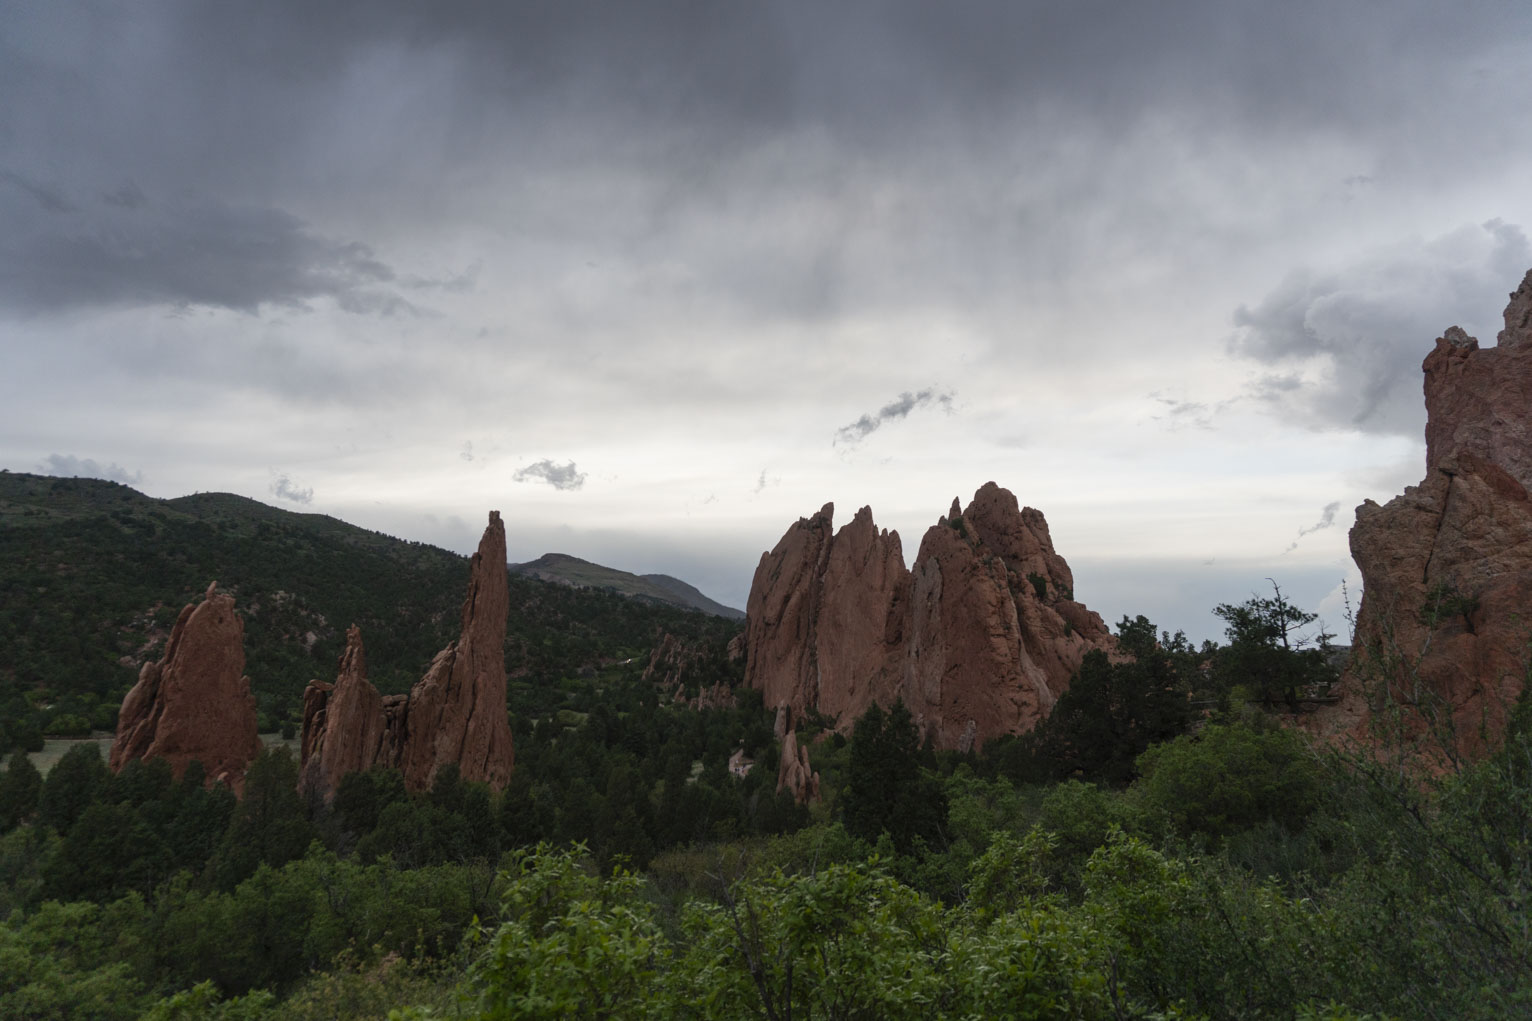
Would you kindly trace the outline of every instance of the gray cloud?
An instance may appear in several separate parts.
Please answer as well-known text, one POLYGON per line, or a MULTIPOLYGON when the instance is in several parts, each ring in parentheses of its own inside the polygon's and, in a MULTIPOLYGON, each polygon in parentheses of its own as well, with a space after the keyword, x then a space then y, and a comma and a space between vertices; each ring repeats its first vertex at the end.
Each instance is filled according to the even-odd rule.
POLYGON ((1335 271, 1294 271, 1257 305, 1236 308, 1230 352, 1273 369, 1252 380, 1246 395, 1317 429, 1340 428, 1418 437, 1425 418, 1420 393, 1420 363, 1444 328, 1457 323, 1486 339, 1494 337, 1506 294, 1518 284, 1532 258, 1532 249, 1521 227, 1494 219, 1476 227, 1465 227, 1431 241, 1382 252, 1335 271))
POLYGON ((300 487, 287 473, 280 473, 274 478, 269 487, 269 491, 278 498, 300 504, 307 505, 311 503, 314 495, 313 487, 300 487))
POLYGON ((546 458, 518 469, 513 476, 513 481, 522 482, 541 480, 558 490, 569 491, 582 489, 588 474, 578 471, 574 462, 570 461, 561 466, 546 458))
POLYGON ((12 172, 0 170, 0 182, 8 183, 36 202, 39 208, 50 214, 63 214, 73 212, 76 208, 63 195, 49 187, 12 172))
POLYGON ((1336 517, 1341 505, 1339 501, 1333 501, 1323 508, 1320 519, 1313 525, 1299 529, 1297 537, 1285 551, 1284 549, 1283 555, 1296 549, 1300 540, 1304 537, 1319 531, 1333 527, 1336 517))
MULTIPOLYGON (((9 226, 0 243, 0 303, 34 312, 52 312, 92 306, 205 306, 253 313, 265 306, 302 308, 315 299, 328 298, 350 313, 388 314, 413 310, 395 291, 396 273, 364 244, 321 237, 297 217, 278 208, 213 201, 167 203, 150 201, 131 184, 88 207, 68 202, 64 192, 33 183, 16 189, 0 189, 0 216, 9 226)), ((13 183, 21 181, 14 175, 2 175, 13 183)))
POLYGON ((858 443, 890 421, 906 418, 914 409, 935 404, 939 405, 951 413, 952 394, 931 387, 915 392, 904 391, 893 401, 885 405, 873 414, 864 414, 852 423, 837 430, 833 443, 837 445, 844 443, 851 445, 858 443))
POLYGON ((137 471, 131 472, 113 462, 104 467, 91 458, 79 458, 72 455, 63 455, 55 453, 50 455, 37 467, 41 473, 54 476, 67 477, 84 477, 119 482, 131 486, 138 485, 142 479, 142 473, 137 471))

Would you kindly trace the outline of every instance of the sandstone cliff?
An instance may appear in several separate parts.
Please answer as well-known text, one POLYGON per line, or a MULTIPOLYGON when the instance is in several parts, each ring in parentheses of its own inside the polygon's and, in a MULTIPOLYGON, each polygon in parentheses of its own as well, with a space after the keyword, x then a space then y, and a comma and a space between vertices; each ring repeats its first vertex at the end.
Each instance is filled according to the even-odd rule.
POLYGON ((938 748, 968 750, 1000 735, 1027 731, 1046 715, 1090 648, 1115 649, 1115 641, 1098 616, 1073 599, 1073 576, 1054 548, 1041 512, 1019 506, 1014 496, 991 482, 979 490, 965 512, 955 499, 951 511, 925 533, 912 568, 905 569, 898 533, 877 530, 868 507, 832 536, 833 505, 795 524, 758 566, 748 605, 746 683, 763 691, 766 706, 779 709, 779 733, 786 736, 809 711, 824 713, 844 732, 874 702, 886 707, 903 697, 922 731, 938 748))
POLYGON ((304 694, 301 781, 304 792, 330 799, 344 773, 380 765, 400 768, 410 791, 428 790, 442 764, 456 763, 464 780, 484 782, 499 790, 509 781, 515 759, 507 717, 504 647, 509 600, 504 529, 498 512, 492 512, 478 550, 472 558, 468 591, 463 605, 460 638, 437 654, 425 675, 406 696, 381 697, 365 676, 365 661, 360 631, 351 627, 335 685, 312 681, 304 694))
POLYGON ((210 780, 220 780, 240 791, 245 770, 261 749, 257 728, 257 710, 244 669, 243 622, 235 612, 233 595, 216 593, 217 582, 212 583, 200 605, 187 605, 180 613, 159 661, 144 664, 138 681, 123 701, 109 760, 112 770, 119 770, 131 759, 166 758, 178 778, 192 760, 201 762, 210 780))
POLYGON ((1511 298, 1497 348, 1483 350, 1458 327, 1447 330, 1423 363, 1427 415, 1427 474, 1423 481, 1382 507, 1370 500, 1359 507, 1349 543, 1364 580, 1353 662, 1344 681, 1341 709, 1323 724, 1349 726, 1353 735, 1365 739, 1378 709, 1387 701, 1403 708, 1406 730, 1427 740, 1438 757, 1475 753, 1502 733, 1507 710, 1524 686, 1532 628, 1532 503, 1527 496, 1532 475, 1532 278, 1531 271, 1511 298))

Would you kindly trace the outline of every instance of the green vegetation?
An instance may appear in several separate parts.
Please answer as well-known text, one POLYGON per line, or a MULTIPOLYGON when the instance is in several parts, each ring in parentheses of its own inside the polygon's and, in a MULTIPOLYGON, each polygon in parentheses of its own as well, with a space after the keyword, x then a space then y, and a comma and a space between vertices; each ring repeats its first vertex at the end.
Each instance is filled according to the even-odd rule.
MULTIPOLYGON (((468 570, 466 558, 423 544, 401 541, 320 515, 292 513, 228 494, 203 494, 172 500, 154 500, 116 483, 5 473, 0 475, 0 755, 16 747, 38 752, 46 735, 73 735, 115 728, 117 710, 143 662, 157 657, 183 605, 199 600, 212 579, 234 596, 245 627, 246 665, 265 732, 301 723, 301 693, 311 678, 332 679, 349 624, 361 626, 368 653, 369 679, 385 694, 403 692, 421 676, 437 651, 456 638, 468 570)), ((626 660, 645 657, 664 631, 712 648, 738 631, 737 622, 605 591, 578 589, 513 575, 506 651, 512 719, 532 718, 579 701, 568 689, 585 683, 579 676, 617 668, 626 660)))
MULTIPOLYGON (((1309 616, 1277 597, 1222 607, 1230 644, 1196 648, 1139 617, 1118 624, 1123 663, 1092 655, 1042 727, 974 754, 932 753, 904 704, 869 710, 849 737, 802 730, 824 799, 805 809, 775 789, 779 751, 769 713, 724 652, 738 625, 598 593, 512 579, 526 618, 508 646, 518 769, 499 794, 444 768, 430 790, 411 794, 388 769, 344 777, 331 805, 299 799, 292 754, 277 746, 253 763, 240 801, 193 766, 178 781, 164 762, 131 763, 114 776, 89 744, 70 749, 43 778, 21 752, 0 773, 0 1017, 164 1019, 557 1018, 1496 1018, 1524 1016, 1532 999, 1532 700, 1516 707, 1503 747, 1483 761, 1426 778, 1399 769, 1400 748, 1350 755, 1318 749, 1281 723, 1327 676, 1298 632, 1309 616), (685 641, 683 696, 719 682, 734 689, 734 707, 693 710, 642 677, 648 653, 663 630, 685 641), (727 768, 736 751, 755 761, 743 778, 727 768)), ((113 622, 68 646, 53 595, 112 573, 87 557, 69 559, 66 525, 139 529, 143 511, 162 529, 210 527, 198 557, 237 549, 218 534, 265 523, 323 577, 343 551, 396 600, 386 612, 430 630, 427 595, 405 592, 441 566, 440 612, 453 619, 465 572, 461 558, 215 497, 160 503, 104 483, 65 483, 57 503, 0 503, 0 534, 26 565, 0 593, 9 624, 38 631, 31 649, 74 650, 78 663, 143 645, 147 634, 103 609, 140 582, 129 577, 83 621, 113 622), (43 581, 46 564, 87 564, 43 581)), ((24 707, 13 741, 99 708, 111 687, 29 674, 22 656, 5 666, 5 697, 24 707)), ((328 588, 243 580, 256 618, 277 601, 337 621, 328 588)), ((282 628, 255 631, 246 632, 252 662, 312 662, 282 628)), ((1468 626, 1472 610, 1442 593, 1439 625, 1468 626)), ((435 652, 435 632, 393 635, 379 644, 435 652)), ((186 560, 185 599, 205 588, 204 564, 186 560)), ((263 690, 263 713, 286 717, 279 687, 263 690)), ((146 615, 163 628, 174 603, 146 615)), ((277 556, 251 532, 249 550, 277 556)))

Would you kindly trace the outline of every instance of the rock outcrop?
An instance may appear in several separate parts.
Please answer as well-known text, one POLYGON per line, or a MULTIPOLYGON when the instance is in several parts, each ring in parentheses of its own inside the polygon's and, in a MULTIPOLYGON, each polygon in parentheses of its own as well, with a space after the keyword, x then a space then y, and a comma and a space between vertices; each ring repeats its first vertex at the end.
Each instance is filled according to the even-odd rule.
POLYGON ((365 677, 365 660, 360 632, 352 626, 335 685, 313 680, 305 691, 301 775, 301 788, 312 796, 332 798, 342 775, 379 765, 400 768, 408 790, 428 790, 440 766, 456 763, 464 780, 485 782, 498 791, 509 781, 515 758, 506 712, 505 636, 509 602, 504 529, 498 512, 492 512, 478 550, 472 557, 468 592, 462 607, 460 638, 437 654, 425 675, 406 696, 382 697, 365 677))
POLYGON ((1115 641, 1099 617, 1073 599, 1073 578, 1065 561, 1055 552, 1044 517, 992 482, 980 489, 965 512, 955 499, 951 511, 926 532, 912 568, 905 569, 898 533, 876 529, 868 507, 832 537, 833 505, 796 523, 757 567, 748 609, 746 683, 763 691, 765 705, 779 710, 778 733, 785 736, 811 710, 829 716, 844 733, 874 702, 885 707, 903 697, 922 731, 938 748, 968 750, 1002 734, 1026 732, 1047 714, 1090 648, 1115 649, 1115 641))
POLYGON ((353 625, 347 631, 347 644, 341 658, 337 680, 333 685, 318 681, 311 682, 304 694, 300 785, 306 790, 336 791, 343 775, 395 762, 397 755, 396 734, 386 727, 382 696, 366 677, 365 654, 360 629, 353 625))
POLYGON ((120 770, 129 760, 161 758, 169 761, 178 778, 192 761, 200 761, 210 780, 219 780, 241 791, 246 767, 262 750, 257 731, 257 712, 248 677, 244 676, 243 622, 236 613, 234 596, 217 592, 217 582, 211 583, 201 604, 184 606, 171 632, 160 661, 143 664, 138 681, 123 701, 109 760, 112 770, 120 770))
POLYGON ((807 748, 799 745, 796 733, 789 731, 782 740, 777 791, 789 790, 799 804, 820 800, 820 775, 811 769, 807 748))
POLYGON ((769 553, 763 554, 755 573, 747 603, 746 643, 747 649, 746 683, 763 691, 763 702, 768 707, 788 706, 797 715, 817 704, 816 630, 822 586, 821 581, 832 537, 833 504, 826 504, 817 514, 794 523, 769 553))
POLYGON ((1328 723, 1349 724, 1353 736, 1366 739, 1375 709, 1387 698, 1403 708, 1407 728, 1417 736, 1430 737, 1428 753, 1440 757, 1475 754, 1500 737, 1508 710, 1525 684, 1532 624, 1532 416, 1532 278, 1531 271, 1511 298, 1497 347, 1483 350, 1457 326, 1446 331, 1423 363, 1427 415, 1427 473, 1423 481, 1383 506, 1369 500, 1359 507, 1349 541, 1364 582, 1352 663, 1344 681, 1341 708, 1328 723))

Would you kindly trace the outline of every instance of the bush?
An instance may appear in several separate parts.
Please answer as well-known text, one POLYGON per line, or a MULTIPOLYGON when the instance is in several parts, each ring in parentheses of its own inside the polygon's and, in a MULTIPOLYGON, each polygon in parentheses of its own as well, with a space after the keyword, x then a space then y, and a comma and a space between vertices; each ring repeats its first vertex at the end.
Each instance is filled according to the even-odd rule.
POLYGON ((1258 731, 1242 725, 1208 726, 1198 735, 1187 735, 1149 749, 1137 759, 1142 778, 1135 786, 1147 818, 1182 836, 1203 835, 1215 841, 1271 820, 1291 831, 1300 830, 1320 798, 1319 768, 1314 756, 1297 733, 1284 729, 1258 731))

